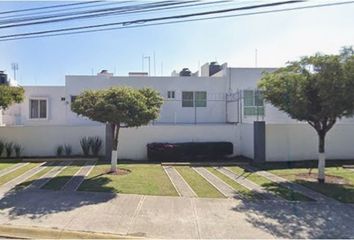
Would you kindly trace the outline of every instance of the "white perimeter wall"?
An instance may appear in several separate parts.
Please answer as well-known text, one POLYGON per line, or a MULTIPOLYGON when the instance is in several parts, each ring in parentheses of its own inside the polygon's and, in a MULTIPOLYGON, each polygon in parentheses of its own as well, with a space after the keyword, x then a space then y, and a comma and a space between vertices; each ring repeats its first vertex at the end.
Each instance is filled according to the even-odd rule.
POLYGON ((225 141, 232 142, 234 146, 234 155, 240 155, 240 150, 239 133, 240 128, 236 125, 227 124, 217 125, 202 124, 198 125, 163 125, 147 126, 138 128, 122 129, 120 132, 120 140, 118 146, 118 157, 122 159, 131 159, 138 160, 147 159, 147 155, 146 144, 154 142, 169 142, 173 143, 178 142, 194 142, 217 141, 225 141))
MULTIPOLYGON (((56 151, 58 145, 69 144, 73 147, 73 154, 82 154, 80 143, 81 137, 88 136, 100 136, 104 143, 105 139, 105 126, 15 126, 13 127, 0 127, 0 139, 4 141, 12 142, 20 144, 24 149, 22 156, 56 156, 56 151)), ((102 153, 104 153, 104 149, 102 149, 102 153)))
POLYGON ((253 123, 243 123, 239 125, 238 125, 240 129, 240 155, 253 159, 254 157, 254 128, 253 123))
MULTIPOLYGON (((285 161, 302 160, 317 159, 318 155, 318 140, 316 131, 312 127, 307 124, 296 124, 266 124, 266 157, 267 161, 285 161)), ((332 159, 354 159, 354 124, 336 124, 328 133, 326 139, 326 157, 332 159)))

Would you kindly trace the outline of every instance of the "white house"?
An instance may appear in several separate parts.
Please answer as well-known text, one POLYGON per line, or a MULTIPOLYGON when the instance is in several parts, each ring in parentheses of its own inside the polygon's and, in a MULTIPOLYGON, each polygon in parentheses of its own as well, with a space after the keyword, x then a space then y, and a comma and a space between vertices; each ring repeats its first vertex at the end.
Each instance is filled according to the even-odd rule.
MULTIPOLYGON (((0 121, 0 137, 19 142, 25 147, 25 155, 54 155, 55 146, 68 142, 73 145, 76 152, 80 153, 79 139, 84 136, 90 135, 98 135, 105 139, 105 125, 78 116, 70 110, 70 106, 75 97, 85 90, 92 89, 101 89, 117 86, 128 86, 136 88, 150 87, 156 89, 163 96, 164 101, 159 118, 148 126, 135 129, 123 129, 119 148, 121 158, 146 159, 146 143, 160 141, 166 142, 193 141, 230 141, 234 143, 234 155, 242 155, 253 158, 260 153, 255 153, 255 144, 259 140, 258 133, 254 131, 253 121, 265 121, 264 152, 264 159, 268 161, 283 161, 313 159, 317 158, 317 140, 315 131, 304 123, 300 123, 292 119, 269 104, 265 104, 257 88, 257 83, 261 78, 263 72, 272 72, 276 68, 231 68, 226 65, 206 64, 201 67, 200 74, 196 73, 189 76, 173 76, 167 77, 149 76, 145 73, 132 73, 127 76, 114 76, 105 70, 96 75, 71 75, 65 76, 65 86, 25 86, 25 100, 20 104, 14 105, 4 112, 0 121), (35 143, 40 140, 40 144, 35 143)), ((327 150, 331 158, 354 158, 354 148, 350 145, 354 137, 354 119, 344 119, 330 133, 327 150)))

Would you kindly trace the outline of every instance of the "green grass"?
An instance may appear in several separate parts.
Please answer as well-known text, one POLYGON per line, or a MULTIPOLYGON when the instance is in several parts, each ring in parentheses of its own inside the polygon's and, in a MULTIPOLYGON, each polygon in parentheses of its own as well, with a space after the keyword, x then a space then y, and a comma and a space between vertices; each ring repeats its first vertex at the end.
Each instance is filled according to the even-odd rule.
POLYGON ((109 192, 132 194, 152 195, 167 196, 179 196, 160 164, 119 164, 117 167, 130 170, 130 173, 125 175, 117 175, 105 174, 110 168, 110 164, 100 164, 95 166, 95 167, 79 188, 79 191, 109 192))
POLYGON ((222 194, 208 182, 201 176, 191 168, 189 167, 176 167, 176 169, 182 176, 191 187, 197 195, 198 197, 217 198, 224 198, 226 197, 222 194))
POLYGON ((0 170, 2 170, 12 166, 20 162, 20 160, 1 160, 0 163, 0 170))
POLYGON ((28 186, 33 183, 33 182, 47 173, 54 167, 56 166, 47 166, 47 167, 43 169, 34 175, 32 176, 28 179, 20 184, 16 186, 16 189, 22 189, 28 186))
POLYGON ((0 178, 0 185, 2 185, 19 176, 23 174, 29 170, 37 166, 39 164, 37 163, 30 163, 18 169, 5 175, 1 177, 0 178))
POLYGON ((233 188, 235 191, 239 193, 244 197, 248 199, 257 199, 261 198, 260 196, 238 183, 233 180, 219 171, 212 167, 206 167, 210 172, 218 177, 233 188))
POLYGON ((272 192, 277 195, 287 200, 292 201, 309 201, 313 200, 301 194, 291 190, 278 184, 271 181, 266 178, 259 175, 255 173, 249 172, 240 167, 230 167, 228 168, 237 174, 243 176, 249 180, 261 186, 267 190, 267 191, 272 192))
POLYGON ((41 188, 45 189, 56 190, 60 190, 75 174, 80 168, 84 165, 85 161, 75 161, 70 165, 68 166, 55 177, 52 179, 41 188))
MULTIPOLYGON (((304 168, 287 169, 273 170, 268 171, 275 174, 276 174, 289 180, 305 186, 321 193, 329 197, 331 197, 339 201, 346 203, 354 203, 354 171, 340 167, 330 167, 326 169, 326 174, 344 178, 348 182, 345 184, 326 183, 322 184, 316 182, 301 180, 296 180, 296 175, 302 173, 308 173, 310 169, 304 168)), ((317 174, 317 169, 313 169, 311 172, 317 174)))

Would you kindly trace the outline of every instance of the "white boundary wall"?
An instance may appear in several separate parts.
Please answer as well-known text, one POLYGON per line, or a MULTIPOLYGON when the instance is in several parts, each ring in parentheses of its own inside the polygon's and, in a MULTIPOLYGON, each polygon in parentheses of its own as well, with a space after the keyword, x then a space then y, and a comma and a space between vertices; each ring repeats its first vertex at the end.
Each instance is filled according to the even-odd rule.
POLYGON ((239 143, 240 149, 240 155, 253 159, 254 157, 254 127, 253 123, 243 123, 239 125, 240 129, 240 145, 239 143))
POLYGON ((131 159, 138 160, 147 159, 147 155, 146 144, 154 142, 194 142, 217 141, 225 141, 232 142, 234 146, 234 155, 240 155, 240 143, 239 141, 240 129, 238 125, 226 124, 198 124, 196 125, 153 125, 136 128, 122 129, 120 132, 120 138, 118 146, 118 158, 125 159, 131 159))
MULTIPOLYGON (((240 129, 238 125, 224 124, 200 124, 196 125, 153 125, 136 128, 121 129, 119 139, 118 158, 125 159, 142 160, 147 159, 147 153, 146 144, 153 142, 190 142, 213 141, 228 141, 233 143, 234 147, 234 155, 240 155, 240 129)), ((80 139, 85 136, 100 136, 105 142, 105 126, 24 126, 0 127, 0 139, 17 143, 24 147, 23 156, 54 156, 56 153, 57 146, 64 144, 70 144, 73 149, 73 154, 81 154, 80 139)), ((102 149, 102 154, 106 150, 102 149)))
POLYGON ((105 144, 105 126, 15 126, 13 127, 0 127, 0 139, 4 141, 18 143, 24 148, 22 155, 25 156, 55 156, 57 147, 64 144, 70 144, 74 155, 82 153, 80 143, 80 139, 85 136, 99 136, 103 141, 103 148, 101 153, 105 152, 104 148, 105 144))
MULTIPOLYGON (((266 124, 266 161, 288 161, 301 160, 318 159, 318 140, 316 131, 310 126, 304 123, 299 123, 295 124, 266 124)), ((330 159, 354 159, 354 124, 337 124, 329 131, 326 137, 326 157, 330 159)))

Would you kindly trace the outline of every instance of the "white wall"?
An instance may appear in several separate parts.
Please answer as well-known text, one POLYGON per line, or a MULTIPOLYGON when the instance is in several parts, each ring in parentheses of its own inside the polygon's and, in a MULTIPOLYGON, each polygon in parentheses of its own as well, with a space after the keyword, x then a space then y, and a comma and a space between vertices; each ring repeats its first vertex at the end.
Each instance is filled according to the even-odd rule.
MULTIPOLYGON (((105 126, 13 126, 11 127, 0 127, 0 139, 10 142, 19 143, 24 149, 23 156, 56 156, 56 151, 58 145, 69 144, 73 147, 73 154, 81 154, 80 138, 86 136, 99 136, 105 142, 105 126)), ((104 153, 104 147, 101 152, 104 153)))
MULTIPOLYGON (((267 161, 287 161, 302 160, 317 159, 318 151, 318 140, 316 131, 310 126, 304 123, 300 123, 296 124, 266 124, 266 157, 267 161)), ((354 124, 336 124, 328 133, 326 139, 326 157, 332 159, 354 159, 354 124)))
POLYGON ((240 155, 240 144, 239 139, 240 129, 237 125, 225 124, 220 125, 214 124, 206 124, 204 125, 164 125, 146 126, 138 128, 121 129, 120 134, 118 148, 118 154, 119 158, 126 159, 142 160, 147 158, 147 153, 146 144, 154 142, 190 142, 213 141, 226 141, 234 143, 234 155, 240 155))
POLYGON ((253 123, 243 123, 238 125, 240 129, 240 155, 245 156, 252 159, 254 158, 254 130, 253 123))

